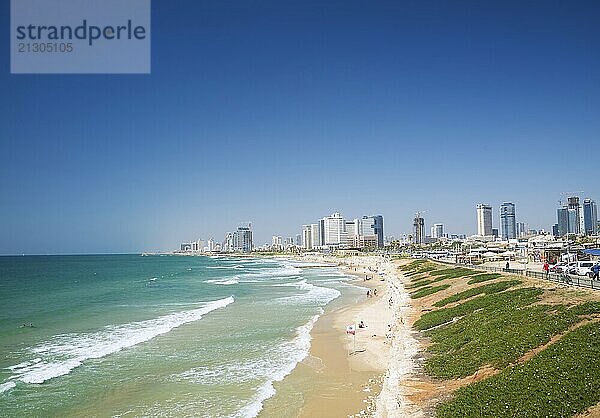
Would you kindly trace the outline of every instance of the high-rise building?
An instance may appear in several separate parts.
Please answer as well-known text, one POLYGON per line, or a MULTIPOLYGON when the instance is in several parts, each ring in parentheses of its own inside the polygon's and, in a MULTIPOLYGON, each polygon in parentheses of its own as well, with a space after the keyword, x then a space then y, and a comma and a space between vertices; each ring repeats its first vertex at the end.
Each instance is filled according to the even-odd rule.
POLYGON ((320 229, 319 224, 315 223, 316 224, 310 224, 310 228, 312 243, 313 249, 322 245, 320 229))
POLYGON ((345 226, 346 232, 348 237, 352 237, 356 236, 361 235, 361 224, 359 220, 357 219, 353 219, 355 220, 345 221, 345 226))
POLYGON ((501 205, 500 209, 501 231, 503 240, 515 239, 517 235, 516 232, 516 228, 515 207, 514 203, 506 202, 501 205))
POLYGON ((280 236, 272 236, 272 241, 271 248, 278 251, 283 249, 283 238, 280 236))
POLYGON ((312 233, 312 225, 308 224, 309 225, 303 225, 302 228, 302 247, 307 250, 310 250, 317 246, 315 245, 314 244, 314 238, 315 238, 312 233))
POLYGON ((598 232, 598 221, 597 206, 594 200, 589 199, 585 199, 583 203, 583 230, 582 232, 586 235, 596 235, 598 232))
POLYGON ((435 223, 431 228, 431 237, 434 238, 442 238, 444 235, 444 225, 440 223, 435 223))
POLYGON ((210 252, 215 251, 215 245, 214 238, 213 240, 212 238, 207 241, 207 250, 210 252))
POLYGON ((478 235, 483 236, 492 236, 492 208, 490 205, 482 204, 478 204, 476 208, 477 210, 477 225, 478 235))
POLYGON ((373 227, 375 234, 377 237, 377 246, 381 248, 382 247, 384 246, 384 223, 383 216, 381 215, 376 215, 372 217, 374 222, 374 226, 373 227))
POLYGON ((569 230, 568 221, 568 211, 567 207, 562 207, 557 209, 557 231, 558 235, 556 236, 562 237, 568 234, 569 230))
POLYGON ((336 212, 331 215, 322 219, 323 230, 322 235, 323 241, 323 245, 342 246, 346 246, 347 237, 346 226, 344 218, 339 212, 336 212))
POLYGON ((517 237, 524 237, 526 234, 526 229, 527 231, 526 224, 523 222, 517 222, 516 227, 516 233, 517 237))
MULTIPOLYGON (((585 232, 585 215, 580 204, 579 197, 575 196, 567 198, 567 202, 557 209, 558 231, 560 236, 564 236, 568 234, 579 234, 585 232)), ((590 216, 592 211, 590 204, 590 216)))
POLYGON ((233 243, 234 241, 234 251, 245 252, 251 252, 253 248, 253 244, 252 231, 250 225, 247 227, 238 227, 237 231, 234 234, 233 243))
POLYGON ((569 197, 567 201, 568 225, 568 232, 571 234, 579 234, 581 231, 581 218, 579 197, 575 196, 573 197, 569 197))
POLYGON ((421 244, 425 242, 425 223, 424 218, 420 216, 416 216, 414 219, 413 223, 414 231, 414 243, 417 244, 421 244))
POLYGON ((235 251, 235 247, 234 242, 235 241, 234 236, 235 233, 227 233, 225 238, 222 244, 221 249, 226 252, 231 252, 235 251))
POLYGON ((302 245, 302 236, 301 234, 297 234, 296 237, 296 246, 301 247, 302 245))
POLYGON ((380 248, 384 246, 383 215, 376 215, 374 216, 363 216, 360 222, 360 228, 359 235, 364 236, 376 236, 376 246, 380 248))
POLYGON ((559 226, 558 224, 554 224, 552 227, 552 234, 554 237, 558 237, 560 236, 559 231, 559 226))

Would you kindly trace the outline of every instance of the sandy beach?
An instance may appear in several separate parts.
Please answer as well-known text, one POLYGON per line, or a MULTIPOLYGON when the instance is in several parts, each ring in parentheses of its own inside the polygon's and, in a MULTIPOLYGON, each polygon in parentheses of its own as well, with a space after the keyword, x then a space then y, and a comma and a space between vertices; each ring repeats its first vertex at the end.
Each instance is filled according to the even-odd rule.
POLYGON ((399 382, 413 370, 413 358, 417 350, 417 344, 411 334, 409 318, 412 314, 409 297, 397 276, 397 265, 389 260, 375 256, 339 258, 335 257, 305 256, 298 259, 309 262, 334 264, 348 274, 357 277, 351 283, 364 289, 363 296, 321 316, 311 332, 312 342, 309 356, 297 366, 293 372, 277 385, 278 395, 266 402, 261 416, 278 416, 281 412, 277 398, 280 390, 301 390, 303 382, 310 382, 309 391, 305 388, 298 416, 305 417, 419 416, 412 410, 410 402, 402 393, 399 382), (347 334, 346 329, 348 325, 355 325, 356 335, 347 334), (364 328, 358 326, 362 320, 364 328))

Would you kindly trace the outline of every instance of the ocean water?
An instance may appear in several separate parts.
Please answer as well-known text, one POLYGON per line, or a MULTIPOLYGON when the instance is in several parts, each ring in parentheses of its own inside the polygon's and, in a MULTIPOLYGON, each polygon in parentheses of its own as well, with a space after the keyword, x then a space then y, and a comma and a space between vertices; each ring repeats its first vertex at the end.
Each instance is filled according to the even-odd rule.
POLYGON ((274 394, 273 382, 280 381, 306 356, 310 347, 310 331, 315 321, 342 294, 357 295, 363 291, 346 284, 348 277, 333 268, 307 268, 296 262, 270 259, 122 255, 50 256, 0 257, 0 416, 176 416, 253 417, 261 410, 263 401, 274 394))

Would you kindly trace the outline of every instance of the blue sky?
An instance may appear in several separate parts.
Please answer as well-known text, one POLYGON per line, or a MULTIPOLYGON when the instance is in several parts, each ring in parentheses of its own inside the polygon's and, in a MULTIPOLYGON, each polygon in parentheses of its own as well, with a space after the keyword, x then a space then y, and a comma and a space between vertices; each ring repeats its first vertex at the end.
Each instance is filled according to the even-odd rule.
MULTIPOLYGON (((482 2, 470 1, 376 2, 348 1, 312 2, 154 1, 152 13, 152 73, 148 75, 10 75, 9 42, 0 42, 0 254, 35 253, 124 252, 175 248, 179 242, 199 237, 222 239, 225 232, 250 219, 258 244, 269 241, 272 234, 296 236, 301 226, 339 209, 346 217, 383 213, 387 235, 409 232, 415 210, 425 210, 426 226, 442 221, 450 233, 476 233, 475 206, 478 202, 492 203, 496 225, 501 201, 515 201, 518 220, 537 228, 549 228, 555 221, 555 209, 562 192, 585 191, 584 195, 599 200, 600 62, 596 41, 600 38, 600 2, 482 2)), ((1 1, 0 37, 9 38, 9 1, 1 1)))

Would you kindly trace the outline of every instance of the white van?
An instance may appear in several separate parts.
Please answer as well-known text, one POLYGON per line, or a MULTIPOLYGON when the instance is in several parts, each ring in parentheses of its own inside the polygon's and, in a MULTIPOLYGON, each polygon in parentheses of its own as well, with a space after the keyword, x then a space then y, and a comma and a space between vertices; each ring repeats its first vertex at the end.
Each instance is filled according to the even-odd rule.
POLYGON ((592 271, 591 269, 595 263, 591 261, 579 261, 573 264, 575 265, 568 271, 572 274, 576 274, 580 276, 587 276, 592 271))

